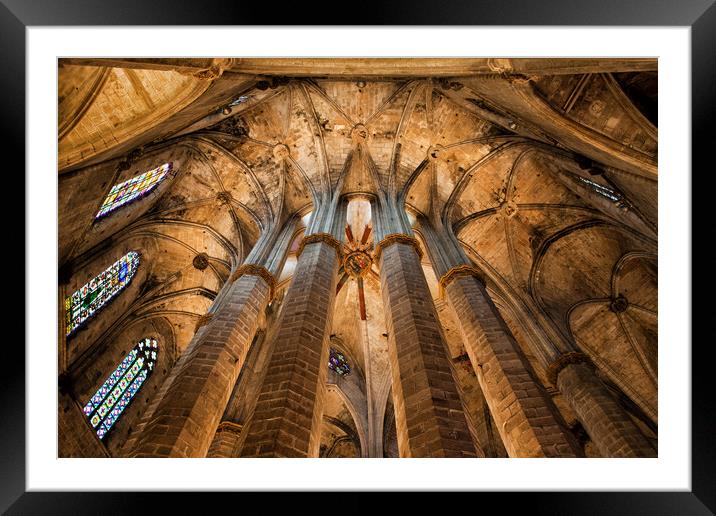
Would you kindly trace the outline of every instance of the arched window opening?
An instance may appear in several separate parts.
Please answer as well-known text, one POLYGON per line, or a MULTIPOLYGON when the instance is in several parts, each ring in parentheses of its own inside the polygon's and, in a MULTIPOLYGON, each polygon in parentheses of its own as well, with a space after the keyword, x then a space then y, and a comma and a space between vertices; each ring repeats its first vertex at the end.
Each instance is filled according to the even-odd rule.
POLYGON ((65 299, 66 327, 66 336, 70 335, 96 313, 129 283, 135 274, 139 263, 139 253, 131 251, 65 299))
POLYGON ((246 102, 250 99, 250 96, 242 95, 237 97, 230 102, 224 107, 217 110, 217 113, 220 113, 224 115, 230 115, 232 112, 232 108, 236 106, 240 105, 246 102))
POLYGON ((351 369, 344 355, 340 352, 333 348, 330 348, 329 357, 329 369, 333 371, 341 376, 346 376, 350 373, 351 369))
POLYGON ((138 342, 135 346, 92 397, 82 410, 100 439, 104 438, 117 421, 122 413, 130 403, 143 384, 152 372, 156 363, 158 351, 158 345, 156 340, 152 338, 146 338, 138 342))
POLYGON ((617 192, 613 189, 584 177, 575 174, 575 178, 599 195, 615 203, 619 208, 628 207, 628 202, 617 192))
POLYGON ((135 200, 148 193, 162 181, 173 168, 173 162, 167 162, 158 167, 141 174, 121 183, 114 185, 100 207, 95 219, 99 219, 114 210, 130 202, 135 200))

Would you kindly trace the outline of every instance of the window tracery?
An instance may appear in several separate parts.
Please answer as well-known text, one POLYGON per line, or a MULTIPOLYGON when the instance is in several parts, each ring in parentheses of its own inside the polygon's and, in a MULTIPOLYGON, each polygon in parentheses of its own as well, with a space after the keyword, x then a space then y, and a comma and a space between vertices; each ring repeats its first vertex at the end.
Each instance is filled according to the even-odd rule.
POLYGON ((136 272, 139 262, 139 254, 134 251, 130 251, 105 270, 78 289, 70 296, 65 299, 66 335, 70 335, 103 307, 129 283, 136 272))
POLYGON ((615 190, 609 187, 584 177, 577 175, 573 176, 581 183, 599 195, 611 201, 619 208, 624 210, 628 210, 631 204, 619 193, 615 190))
POLYGON ((619 201, 619 196, 611 189, 605 186, 581 176, 577 176, 580 181, 581 181, 593 190, 603 196, 611 200, 615 201, 619 201))
POLYGON ((130 202, 135 200, 148 193, 162 181, 173 168, 173 162, 167 162, 155 168, 121 183, 114 185, 104 200, 98 212, 95 217, 95 220, 104 216, 116 209, 130 202))
POLYGON ((152 372, 156 363, 158 350, 158 345, 156 340, 152 338, 145 338, 138 342, 82 409, 99 438, 103 439, 114 425, 152 372))

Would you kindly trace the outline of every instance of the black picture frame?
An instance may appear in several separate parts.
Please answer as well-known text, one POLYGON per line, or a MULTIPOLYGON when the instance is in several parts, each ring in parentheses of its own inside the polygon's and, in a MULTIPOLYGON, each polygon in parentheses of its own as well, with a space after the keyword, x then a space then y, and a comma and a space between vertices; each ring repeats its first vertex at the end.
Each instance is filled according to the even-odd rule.
MULTIPOLYGON (((418 25, 691 26, 692 104, 692 169, 699 171, 699 189, 692 189, 692 235, 711 235, 709 202, 703 197, 711 190, 704 182, 714 174, 708 159, 714 138, 716 47, 716 7, 713 0, 555 0, 536 2, 528 0, 439 3, 401 0, 375 6, 351 4, 350 24, 389 25, 418 25)), ((108 2, 77 0, 0 0, 0 51, 3 115, 0 120, 4 145, 13 150, 25 148, 25 101, 26 27, 35 26, 92 25, 222 25, 341 24, 341 18, 319 21, 315 13, 340 13, 337 9, 323 9, 314 1, 309 9, 288 10, 266 2, 193 1, 185 0, 116 0, 108 2)), ((688 492, 654 492, 488 493, 470 494, 472 499, 459 502, 470 504, 499 501, 502 513, 525 503, 532 514, 713 514, 716 510, 716 456, 713 389, 709 381, 713 366, 711 350, 716 332, 708 325, 713 281, 705 271, 716 261, 706 247, 708 238, 692 241, 705 249, 701 254, 692 249, 692 275, 698 270, 705 272, 704 279, 693 283, 691 304, 692 322, 692 490, 688 492)), ((13 361, 15 367, 5 368, 1 388, 0 453, 0 510, 13 514, 95 514, 100 511, 120 514, 136 510, 161 494, 118 492, 107 493, 53 492, 25 492, 25 367, 23 348, 6 344, 6 362, 13 361)), ((370 510, 371 503, 355 493, 341 496, 340 505, 357 510, 370 510)), ((211 497, 210 505, 241 499, 245 504, 247 493, 204 493, 203 498, 211 497)), ((163 513, 187 503, 185 493, 162 495, 163 513)), ((272 505, 286 507, 286 495, 272 494, 272 505)), ((11 152, 20 159, 15 170, 24 170, 24 152, 11 152)), ((296 495, 303 501, 305 493, 291 493, 290 503, 296 504, 296 495)), ((334 502, 322 495, 327 511, 334 502)), ((420 503, 423 497, 415 492, 411 501, 420 503)), ((688 343, 663 343, 687 348, 688 343)), ((48 352, 55 344, 48 343, 48 352)))

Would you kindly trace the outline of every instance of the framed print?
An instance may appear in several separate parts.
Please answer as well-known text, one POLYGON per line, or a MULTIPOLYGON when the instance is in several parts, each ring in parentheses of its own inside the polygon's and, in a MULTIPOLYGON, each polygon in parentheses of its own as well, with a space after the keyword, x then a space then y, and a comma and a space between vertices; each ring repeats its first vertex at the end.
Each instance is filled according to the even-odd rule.
MULTIPOLYGON (((702 164, 711 135, 713 38, 716 9, 708 2, 691 1, 676 9, 636 1, 623 5, 553 2, 538 11, 526 3, 441 10, 415 4, 346 26, 290 18, 294 26, 277 25, 290 13, 260 6, 172 4, 92 6, 4 1, 2 6, 6 142, 25 149, 27 218, 25 366, 9 369, 5 390, 3 508, 12 514, 93 512, 88 507, 113 507, 121 513, 154 496, 137 491, 202 491, 205 497, 259 491, 458 491, 485 494, 547 513, 707 514, 714 510, 712 397, 706 384, 710 339, 692 331, 706 325, 709 281, 691 282, 691 247, 700 204, 692 197, 690 169, 702 164)), ((356 492, 333 498, 368 511, 356 492)))

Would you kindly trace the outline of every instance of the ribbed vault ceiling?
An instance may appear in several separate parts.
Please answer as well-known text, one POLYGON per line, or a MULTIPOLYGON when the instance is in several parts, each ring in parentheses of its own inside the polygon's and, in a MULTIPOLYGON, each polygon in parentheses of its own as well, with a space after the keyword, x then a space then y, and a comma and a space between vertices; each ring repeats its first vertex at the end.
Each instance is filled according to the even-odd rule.
MULTIPOLYGON (((387 192, 405 199, 408 210, 446 224, 463 245, 470 258, 487 271, 490 285, 536 317, 548 320, 555 339, 576 339, 592 356, 601 357, 608 376, 655 418, 655 319, 656 315, 657 129, 642 110, 649 103, 656 61, 613 62, 612 67, 587 62, 535 63, 540 60, 482 60, 459 74, 460 65, 416 68, 381 65, 335 63, 334 74, 318 62, 319 75, 299 62, 276 61, 274 75, 269 60, 184 60, 178 64, 162 60, 106 62, 67 60, 59 67, 59 263, 70 279, 67 288, 82 283, 128 249, 140 248, 144 264, 133 302, 100 319, 68 345, 70 357, 86 356, 98 342, 118 337, 124 327, 139 317, 175 317, 179 351, 189 342, 194 320, 205 312, 233 267, 243 259, 263 229, 294 213, 306 214, 324 195, 387 192), (170 160, 177 171, 148 196, 95 223, 94 215, 111 185, 170 160), (628 210, 597 194, 577 177, 587 178, 620 193, 628 210), (634 303, 621 315, 608 311, 609 300, 622 292, 634 303), (206 253, 210 265, 199 271, 192 263, 197 254, 206 253), (604 324, 613 329, 608 340, 598 337, 604 324), (624 349, 615 355, 611 343, 624 349)), ((338 297, 346 313, 358 313, 354 285, 338 297)), ((369 282, 369 313, 379 301, 376 278, 369 282)), ((345 315, 337 321, 348 332, 354 319, 345 315)), ((362 362, 362 350, 355 348, 346 350, 362 362)))

